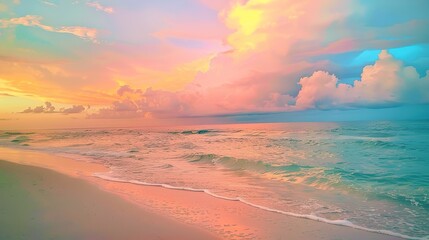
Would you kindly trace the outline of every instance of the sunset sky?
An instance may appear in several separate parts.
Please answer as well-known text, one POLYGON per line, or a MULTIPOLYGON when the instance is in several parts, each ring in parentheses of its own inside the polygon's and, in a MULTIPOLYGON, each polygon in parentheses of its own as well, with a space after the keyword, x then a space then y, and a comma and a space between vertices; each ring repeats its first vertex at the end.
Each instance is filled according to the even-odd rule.
POLYGON ((396 1, 388 0, 175 0, 98 0, 0 0, 0 128, 31 128, 105 126, 129 126, 167 124, 227 123, 269 121, 317 121, 383 119, 420 119, 429 117, 429 14, 429 0, 396 1))

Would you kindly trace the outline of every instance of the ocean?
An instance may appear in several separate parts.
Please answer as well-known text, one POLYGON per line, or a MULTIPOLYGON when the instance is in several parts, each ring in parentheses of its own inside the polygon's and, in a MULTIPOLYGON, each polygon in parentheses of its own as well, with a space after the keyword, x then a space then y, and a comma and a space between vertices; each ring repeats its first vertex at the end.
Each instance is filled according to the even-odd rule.
POLYGON ((109 173, 96 173, 95 176, 111 181, 119 181, 145 185, 154 185, 186 191, 201 191, 218 198, 242 202, 269 211, 305 218, 413 239, 429 239, 429 121, 384 121, 377 122, 303 123, 243 124, 227 124, 223 125, 144 128, 68 129, 26 131, 0 131, 0 146, 35 150, 73 158, 80 161, 88 161, 102 164, 110 168, 109 173))

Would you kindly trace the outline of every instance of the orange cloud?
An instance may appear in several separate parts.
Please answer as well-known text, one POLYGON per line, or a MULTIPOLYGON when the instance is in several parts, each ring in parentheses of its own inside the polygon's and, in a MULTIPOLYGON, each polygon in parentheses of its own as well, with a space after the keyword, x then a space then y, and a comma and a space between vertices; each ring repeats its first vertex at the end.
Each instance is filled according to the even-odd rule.
POLYGON ((97 30, 92 28, 83 27, 77 26, 73 26, 56 28, 41 23, 42 18, 41 16, 27 15, 22 17, 7 19, 0 19, 0 28, 6 28, 18 25, 29 26, 33 26, 38 27, 46 31, 61 33, 66 33, 74 35, 79 37, 83 39, 87 39, 97 43, 96 36, 97 38, 97 30))
POLYGON ((33 108, 29 107, 21 112, 19 113, 55 113, 70 114, 74 114, 81 113, 86 110, 84 106, 80 105, 74 105, 68 108, 61 108, 58 110, 55 109, 57 108, 51 104, 53 103, 49 102, 45 102, 45 105, 43 105, 37 106, 33 108))
POLYGON ((72 26, 68 27, 62 27, 56 30, 56 32, 63 33, 68 33, 79 37, 83 39, 89 39, 93 41, 94 42, 98 42, 96 41, 97 33, 98 33, 96 29, 89 28, 77 26, 72 26))
MULTIPOLYGON (((9 59, 3 62, 0 58, 0 91, 3 86, 8 93, 21 96, 28 94, 32 95, 39 100, 44 99, 60 103, 70 104, 101 105, 109 103, 115 99, 107 92, 103 92, 106 90, 87 83, 94 80, 78 74, 81 72, 73 72, 73 67, 60 61, 44 62, 19 61, 19 59, 9 59), (58 79, 62 80, 60 83, 58 79)), ((112 87, 117 84, 112 83, 112 87)), ((98 77, 96 74, 92 76, 98 77)), ((100 78, 104 77, 100 75, 100 78)))
POLYGON ((181 115, 188 112, 186 108, 187 103, 186 103, 179 94, 160 90, 153 90, 149 88, 144 91, 140 89, 134 89, 126 85, 119 87, 117 92, 118 100, 113 102, 109 108, 102 108, 96 113, 89 115, 89 118, 106 118, 110 119, 123 118, 151 118, 155 115, 158 117, 163 117, 168 116, 168 117, 181 115))
POLYGON ((102 5, 98 2, 88 2, 87 5, 96 9, 100 11, 102 11, 110 14, 114 13, 114 11, 113 7, 107 7, 102 5))

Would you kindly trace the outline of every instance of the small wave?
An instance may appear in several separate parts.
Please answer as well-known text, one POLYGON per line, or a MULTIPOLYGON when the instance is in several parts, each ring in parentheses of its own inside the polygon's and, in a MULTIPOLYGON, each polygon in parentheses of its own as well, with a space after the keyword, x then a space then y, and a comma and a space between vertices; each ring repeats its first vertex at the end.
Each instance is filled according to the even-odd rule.
POLYGON ((9 136, 24 135, 30 135, 35 133, 33 132, 5 132, 1 133, 2 137, 3 135, 5 136, 9 136))
POLYGON ((106 158, 115 160, 119 160, 125 158, 132 158, 136 156, 131 153, 127 152, 112 151, 102 150, 94 150, 82 151, 79 149, 67 147, 58 147, 60 148, 50 149, 37 149, 43 151, 50 152, 56 154, 72 154, 76 157, 79 156, 90 157, 94 159, 99 159, 106 158))
POLYGON ((139 152, 139 149, 137 148, 132 148, 127 152, 130 153, 135 153, 139 152))
POLYGON ((89 130, 75 131, 70 131, 66 130, 68 131, 56 132, 46 134, 47 139, 44 140, 47 141, 61 140, 72 139, 82 139, 98 136, 102 136, 111 135, 115 132, 106 130, 100 131, 89 130))
POLYGON ((280 165, 276 166, 262 161, 253 161, 251 160, 234 158, 234 157, 221 156, 214 154, 190 154, 183 157, 192 163, 199 163, 215 165, 221 166, 231 170, 245 170, 257 172, 262 173, 268 172, 279 173, 285 173, 298 172, 305 169, 310 169, 314 167, 309 166, 296 164, 292 163, 287 165, 280 165))
POLYGON ((94 144, 95 143, 88 143, 84 144, 72 144, 64 147, 81 147, 90 146, 94 144))
POLYGON ((10 141, 13 143, 19 144, 30 141, 31 139, 29 137, 25 136, 19 136, 14 139, 10 141))
POLYGON ((202 134, 215 133, 220 132, 216 130, 202 129, 200 130, 188 130, 177 132, 167 132, 170 134, 181 134, 185 135, 198 134, 202 134))
POLYGON ((426 190, 420 186, 426 186, 428 182, 419 175, 405 174, 398 176, 386 173, 374 172, 365 172, 334 167, 334 168, 324 170, 326 175, 340 175, 345 182, 348 182, 343 186, 352 191, 355 191, 378 198, 396 202, 402 205, 409 206, 419 206, 425 208, 429 207, 429 200, 427 197, 427 190, 426 190), (379 189, 373 182, 387 186, 395 185, 395 188, 379 189), (414 188, 410 189, 401 188, 401 183, 408 183, 407 187, 413 184, 414 188))
POLYGON ((183 157, 191 163, 206 164, 223 168, 234 172, 243 171, 258 174, 259 177, 265 177, 291 183, 297 183, 302 184, 316 188, 325 190, 328 189, 332 189, 334 185, 338 184, 340 181, 338 174, 328 174, 325 168, 291 163, 286 165, 274 165, 260 161, 256 161, 245 159, 240 159, 232 157, 221 156, 214 154, 190 154, 183 157))
POLYGON ((387 140, 375 139, 372 139, 368 140, 357 140, 353 141, 353 145, 354 144, 371 147, 391 148, 397 148, 402 147, 392 142, 387 140))
POLYGON ((161 165, 159 168, 165 169, 175 167, 173 165, 169 164, 163 164, 165 165, 161 165))
POLYGON ((231 157, 224 156, 220 156, 215 154, 190 154, 183 157, 192 163, 209 164, 216 166, 220 166, 227 169, 234 171, 248 171, 260 173, 273 173, 277 174, 296 173, 302 171, 307 171, 315 168, 314 167, 292 163, 285 165, 274 165, 260 161, 256 161, 231 157))
POLYGON ((310 220, 322 222, 330 224, 348 227, 369 232, 378 233, 393 236, 405 239, 422 240, 427 240, 427 237, 414 237, 402 234, 387 230, 379 229, 374 229, 361 226, 354 224, 346 219, 342 220, 332 220, 310 214, 301 214, 285 211, 264 206, 255 204, 240 197, 228 197, 216 194, 212 192, 208 189, 200 189, 189 187, 183 187, 173 186, 168 184, 158 183, 151 183, 135 180, 126 180, 105 175, 113 172, 108 172, 106 173, 94 173, 93 176, 102 179, 115 182, 127 183, 148 186, 158 187, 162 187, 168 189, 187 191, 194 192, 199 192, 207 194, 213 197, 229 201, 237 201, 252 207, 271 212, 285 215, 295 217, 308 219, 310 220))

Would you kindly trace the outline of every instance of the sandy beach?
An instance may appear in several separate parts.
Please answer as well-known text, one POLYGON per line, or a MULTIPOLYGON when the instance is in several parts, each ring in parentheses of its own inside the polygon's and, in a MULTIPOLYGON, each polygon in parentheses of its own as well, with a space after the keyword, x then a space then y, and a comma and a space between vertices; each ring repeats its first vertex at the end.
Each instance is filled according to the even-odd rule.
POLYGON ((73 178, 47 169, 16 164, 0 160, 0 187, 2 194, 0 201, 0 239, 131 239, 216 239, 212 234, 180 223, 143 209, 128 202, 116 196, 100 190, 95 186, 80 179, 73 178))
POLYGON ((31 236, 40 239, 192 239, 209 239, 213 238, 226 239, 400 239, 391 236, 359 230, 347 227, 328 224, 311 220, 293 217, 263 210, 235 201, 222 200, 200 192, 193 192, 109 181, 95 177, 94 173, 109 170, 103 166, 38 152, 0 148, 0 172, 2 192, 8 193, 1 200, 1 239, 26 239, 31 236))

